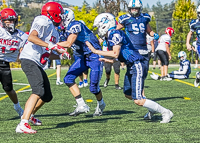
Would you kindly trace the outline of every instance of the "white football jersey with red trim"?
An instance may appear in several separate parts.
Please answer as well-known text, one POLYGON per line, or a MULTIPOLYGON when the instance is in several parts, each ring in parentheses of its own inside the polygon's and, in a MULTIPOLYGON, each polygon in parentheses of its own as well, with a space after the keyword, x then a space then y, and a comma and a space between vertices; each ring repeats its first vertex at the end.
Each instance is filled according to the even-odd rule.
POLYGON ((146 36, 147 46, 148 52, 151 52, 152 50, 151 41, 155 40, 154 39, 154 37, 151 37, 151 36, 147 34, 146 36))
POLYGON ((158 41, 158 45, 156 49, 157 50, 155 51, 160 50, 166 51, 166 48, 165 44, 168 44, 170 47, 171 41, 171 37, 169 35, 165 34, 161 36, 158 41))
MULTIPOLYGON (((30 33, 34 30, 38 32, 38 38, 47 43, 49 43, 51 42, 56 44, 59 40, 59 35, 52 22, 49 18, 43 15, 39 16, 36 16, 34 20, 31 28, 30 33)), ((20 55, 20 59, 28 59, 33 61, 43 68, 46 64, 51 53, 51 49, 50 51, 47 47, 42 47, 33 43, 28 41, 25 45, 20 55)))
POLYGON ((15 31, 13 34, 11 34, 5 29, 1 27, 0 28, 0 60, 8 62, 15 62, 17 58, 19 53, 19 49, 22 47, 23 47, 27 40, 28 36, 28 35, 21 31, 17 29, 15 31))

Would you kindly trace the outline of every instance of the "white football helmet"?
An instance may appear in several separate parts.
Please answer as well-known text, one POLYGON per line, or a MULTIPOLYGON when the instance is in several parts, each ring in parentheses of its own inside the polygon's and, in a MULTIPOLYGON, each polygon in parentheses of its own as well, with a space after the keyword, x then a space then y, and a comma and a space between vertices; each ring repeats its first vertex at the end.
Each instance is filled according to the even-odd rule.
POLYGON ((64 15, 63 26, 66 27, 68 26, 70 22, 75 20, 74 12, 70 9, 68 8, 63 8, 64 10, 64 15))
POLYGON ((178 54, 178 57, 181 61, 186 60, 187 56, 185 52, 184 51, 180 51, 178 54))
POLYGON ((130 15, 134 17, 136 17, 140 15, 142 11, 143 6, 141 0, 130 0, 129 4, 128 5, 128 10, 130 15), (131 10, 133 8, 138 9, 138 12, 136 12, 136 11, 132 13, 131 10))
POLYGON ((117 24, 116 23, 115 17, 111 14, 109 13, 101 13, 103 14, 99 14, 95 19, 94 22, 93 27, 97 27, 98 29, 98 34, 100 38, 103 38, 108 31, 109 30, 113 28, 114 29, 115 29, 117 24))

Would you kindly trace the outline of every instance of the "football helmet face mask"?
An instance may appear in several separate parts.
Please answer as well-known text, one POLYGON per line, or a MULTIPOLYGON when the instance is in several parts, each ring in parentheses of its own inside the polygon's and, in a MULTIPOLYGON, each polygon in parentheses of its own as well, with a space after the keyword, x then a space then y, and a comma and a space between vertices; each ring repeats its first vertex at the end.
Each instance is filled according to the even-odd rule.
POLYGON ((68 8, 64 8, 64 13, 63 26, 66 28, 69 24, 70 22, 75 20, 74 12, 70 9, 68 8))
POLYGON ((165 33, 171 37, 172 37, 174 33, 174 29, 170 27, 167 27, 165 31, 165 33))
POLYGON ((186 60, 187 56, 185 52, 183 51, 181 51, 178 53, 178 57, 180 61, 186 60))
POLYGON ((143 6, 141 0, 130 0, 129 5, 128 3, 128 8, 129 14, 133 17, 137 17, 141 14, 143 6))
POLYGON ((97 27, 98 28, 97 32, 98 30, 98 34, 100 38, 104 39, 105 36, 108 31, 108 30, 113 29, 117 28, 116 27, 116 22, 115 18, 112 14, 108 13, 104 13, 100 14, 95 18, 94 22, 93 27, 97 27))
POLYGON ((3 9, 0 13, 0 17, 2 25, 8 32, 14 32, 15 30, 16 25, 17 27, 18 21, 18 15, 13 9, 9 8, 7 8, 3 9), (9 21, 11 22, 6 22, 9 21))
POLYGON ((64 15, 64 11, 62 6, 60 6, 62 5, 56 2, 48 2, 42 7, 41 11, 41 15, 45 15, 46 16, 52 21, 55 26, 59 26, 62 21, 64 17, 63 13, 64 15))

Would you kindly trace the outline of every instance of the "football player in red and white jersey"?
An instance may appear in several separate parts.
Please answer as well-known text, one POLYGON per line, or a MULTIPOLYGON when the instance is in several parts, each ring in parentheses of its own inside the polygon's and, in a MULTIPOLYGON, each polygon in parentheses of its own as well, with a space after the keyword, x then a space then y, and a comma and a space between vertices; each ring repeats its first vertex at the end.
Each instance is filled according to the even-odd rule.
POLYGON ((14 104, 14 108, 19 115, 21 117, 23 113, 23 109, 20 107, 17 96, 16 92, 13 89, 12 78, 9 62, 15 62, 18 57, 19 52, 26 42, 28 35, 21 31, 15 28, 18 22, 18 16, 16 12, 13 9, 9 8, 4 8, 0 13, 1 17, 0 18, 1 22, 0 33, 0 80, 2 84, 2 86, 7 95, 8 95, 14 104))
POLYGON ((147 43, 148 55, 150 61, 150 58, 154 56, 154 49, 155 51, 154 42, 154 37, 152 37, 148 34, 146 34, 146 41, 147 43))
MULTIPOLYGON (((25 105, 24 113, 21 119, 21 121, 18 125, 16 129, 16 133, 36 133, 36 130, 32 129, 28 122, 31 116, 31 114, 35 114, 38 109, 46 102, 51 101, 52 95, 48 78, 43 68, 47 63, 48 58, 53 59, 59 59, 59 56, 52 53, 52 49, 59 53, 63 53, 61 56, 63 55, 65 50, 58 50, 63 48, 55 44, 59 41, 59 35, 55 27, 59 25, 62 21, 62 17, 64 12, 62 7, 59 3, 55 2, 47 2, 42 8, 40 16, 35 17, 31 27, 29 36, 28 41, 21 52, 20 57, 22 69, 25 73, 27 77, 32 89, 32 93, 25 105)), ((38 120, 33 120, 34 125, 41 125, 41 122, 38 120)))
POLYGON ((171 38, 174 33, 174 29, 170 27, 168 27, 167 29, 166 27, 165 33, 167 34, 162 35, 159 39, 157 49, 156 47, 156 52, 160 59, 162 64, 161 69, 161 79, 159 80, 167 80, 165 81, 172 80, 167 77, 168 71, 169 60, 171 60, 171 55, 170 51, 169 47, 170 49, 171 38))

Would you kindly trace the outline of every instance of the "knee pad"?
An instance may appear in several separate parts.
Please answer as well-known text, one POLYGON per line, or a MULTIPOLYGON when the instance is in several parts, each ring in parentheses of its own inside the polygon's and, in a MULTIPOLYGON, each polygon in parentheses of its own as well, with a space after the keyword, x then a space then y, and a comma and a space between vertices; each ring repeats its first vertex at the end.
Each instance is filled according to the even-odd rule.
POLYGON ((99 94, 100 90, 99 86, 90 86, 90 92, 96 95, 99 94))
POLYGON ((115 72, 116 74, 120 74, 120 69, 118 67, 116 70, 115 68, 115 72))
POLYGON ((6 85, 8 86, 3 86, 4 91, 9 92, 13 90, 13 85, 6 85))
POLYGON ((109 69, 105 69, 106 74, 109 75, 111 74, 111 70, 109 69))
POLYGON ((69 88, 73 86, 75 83, 65 83, 69 88))
POLYGON ((50 102, 53 98, 52 94, 51 96, 45 97, 40 97, 43 102, 50 102))
POLYGON ((64 83, 69 87, 73 86, 75 84, 75 80, 74 76, 68 75, 67 74, 64 78, 64 83))

